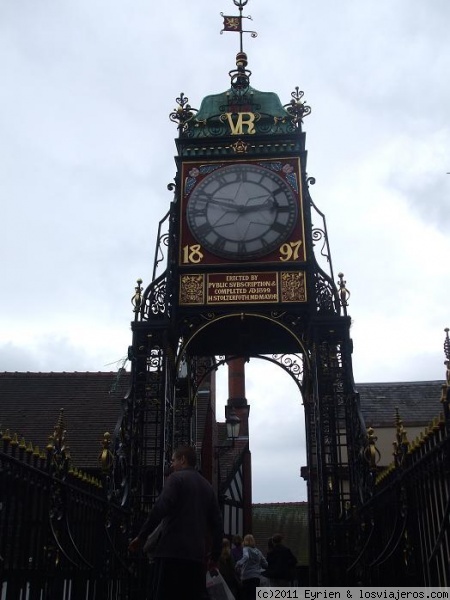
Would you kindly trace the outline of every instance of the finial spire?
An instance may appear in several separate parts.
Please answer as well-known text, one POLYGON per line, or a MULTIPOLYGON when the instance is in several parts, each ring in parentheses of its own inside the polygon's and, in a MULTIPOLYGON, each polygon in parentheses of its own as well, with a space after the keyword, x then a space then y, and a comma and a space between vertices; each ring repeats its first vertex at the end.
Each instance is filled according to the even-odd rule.
POLYGON ((450 387, 450 340, 449 333, 450 329, 448 327, 444 329, 444 331, 446 335, 444 343, 444 351, 446 359, 444 363, 447 367, 446 372, 446 381, 447 387, 450 387))
POLYGON ((223 28, 220 33, 222 34, 224 31, 229 32, 238 32, 240 35, 240 53, 243 53, 243 33, 250 33, 251 37, 257 37, 257 32, 243 29, 242 23, 243 17, 252 20, 251 15, 245 16, 242 15, 243 8, 248 2, 248 0, 233 0, 234 5, 239 8, 239 16, 234 16, 226 15, 222 12, 220 13, 223 18, 223 28))

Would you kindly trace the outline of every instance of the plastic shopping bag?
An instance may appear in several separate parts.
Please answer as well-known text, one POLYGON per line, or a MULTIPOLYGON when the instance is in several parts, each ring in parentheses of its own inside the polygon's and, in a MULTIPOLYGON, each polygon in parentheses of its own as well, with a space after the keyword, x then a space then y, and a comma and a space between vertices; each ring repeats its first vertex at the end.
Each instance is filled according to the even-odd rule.
POLYGON ((162 528, 163 522, 161 522, 149 535, 143 547, 143 552, 151 556, 152 556, 155 551, 160 539, 162 532, 162 528))
POLYGON ((215 570, 212 574, 209 570, 206 575, 206 586, 209 598, 212 600, 235 600, 234 597, 219 571, 215 570))

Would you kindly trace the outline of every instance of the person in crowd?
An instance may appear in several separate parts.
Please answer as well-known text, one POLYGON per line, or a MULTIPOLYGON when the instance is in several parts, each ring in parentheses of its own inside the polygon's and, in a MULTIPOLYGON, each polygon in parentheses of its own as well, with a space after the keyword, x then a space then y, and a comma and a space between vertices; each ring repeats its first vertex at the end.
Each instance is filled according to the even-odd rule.
POLYGON ((252 534, 247 534, 244 538, 243 557, 235 564, 240 576, 243 588, 243 593, 245 600, 254 600, 256 597, 256 590, 260 583, 260 578, 262 570, 267 567, 267 563, 266 559, 260 550, 256 546, 255 540, 252 534))
POLYGON ((223 538, 222 547, 222 551, 218 563, 218 569, 233 595, 237 599, 239 596, 239 584, 240 584, 235 567, 235 562, 232 555, 230 542, 228 538, 223 538))
POLYGON ((173 452, 171 465, 173 472, 167 479, 163 489, 148 517, 138 534, 129 544, 129 552, 135 552, 142 547, 148 535, 162 522, 161 535, 153 554, 154 568, 151 579, 151 597, 155 600, 164 600, 179 598, 186 600, 197 600, 205 596, 206 590, 207 538, 211 541, 208 569, 217 569, 217 562, 221 553, 223 533, 221 512, 212 486, 196 469, 196 453, 194 448, 189 446, 181 446, 173 452))
MULTIPOLYGON (((267 574, 267 569, 266 569, 261 573, 260 582, 260 586, 263 587, 269 587, 270 585, 270 580, 267 574)), ((273 541, 271 536, 268 540, 267 545, 266 558, 267 558, 269 554, 273 549, 273 541)))
POLYGON ((297 560, 291 550, 282 543, 284 537, 280 534, 275 534, 272 538, 273 548, 267 555, 268 566, 264 575, 269 578, 271 587, 283 587, 290 586, 295 578, 295 567, 297 563, 297 560))
POLYGON ((242 557, 243 555, 242 537, 239 535, 235 535, 232 539, 233 545, 232 550, 231 550, 233 558, 236 564, 242 557))

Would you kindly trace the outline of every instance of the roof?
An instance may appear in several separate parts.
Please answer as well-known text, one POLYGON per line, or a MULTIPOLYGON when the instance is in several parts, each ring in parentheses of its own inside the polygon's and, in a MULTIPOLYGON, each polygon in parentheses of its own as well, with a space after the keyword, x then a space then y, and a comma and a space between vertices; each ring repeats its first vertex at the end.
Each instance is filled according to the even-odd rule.
MULTIPOLYGON (((203 98, 199 109, 195 116, 187 121, 187 128, 181 133, 189 138, 198 138, 228 135, 230 129, 240 130, 244 123, 250 123, 245 120, 251 114, 255 116, 251 121, 251 133, 258 133, 266 135, 285 133, 292 133, 294 129, 292 120, 295 115, 290 113, 282 104, 277 94, 273 92, 264 92, 248 86, 245 93, 237 93, 233 87, 221 93, 209 95, 203 98), (233 121, 232 115, 236 116, 237 122, 233 121), (244 121, 240 120, 244 115, 244 121)), ((306 110, 302 103, 298 105, 306 110)), ((291 98, 291 104, 296 102, 291 98)))
POLYGON ((283 535, 283 544, 290 548, 300 565, 308 565, 309 563, 308 502, 297 502, 295 503, 279 503, 253 504, 252 511, 252 526, 253 532, 258 548, 266 554, 267 550, 268 541, 274 534, 278 533, 283 535))
POLYGON ((98 468, 98 456, 101 450, 103 435, 106 431, 113 432, 121 412, 121 404, 129 386, 131 373, 121 370, 117 372, 56 372, 42 373, 20 372, 0 373, 0 430, 9 429, 11 435, 17 433, 19 440, 23 437, 26 443, 30 442, 41 449, 45 448, 60 414, 60 409, 64 408, 64 419, 66 431, 66 443, 70 448, 74 466, 85 469, 98 468))
POLYGON ((360 395, 361 409, 367 426, 378 427, 395 427, 395 409, 398 408, 400 417, 406 426, 425 426, 442 412, 442 406, 440 402, 442 386, 445 382, 441 381, 402 382, 390 383, 371 383, 357 384, 356 388, 360 395))
MULTIPOLYGON (((74 465, 80 468, 96 468, 104 432, 114 430, 121 412, 121 403, 128 390, 131 373, 121 370, 117 372, 61 372, 39 373, 8 372, 0 373, 0 429, 7 429, 35 445, 45 447, 57 421, 60 409, 64 407, 64 417, 67 431, 66 440, 71 449, 74 465)), ((367 426, 378 427, 394 427, 396 406, 405 426, 425 426, 442 411, 440 402, 442 381, 420 382, 370 383, 357 384, 356 388, 360 395, 361 409, 367 426)), ((238 454, 247 447, 248 440, 237 440, 231 451, 224 451, 222 476, 225 480, 228 472, 235 462, 238 454)), ((219 424, 219 444, 224 446, 226 437, 225 424, 219 424)), ((205 416, 201 407, 196 417, 203 423, 205 416)))
MULTIPOLYGON (((281 118, 288 117, 288 113, 282 105, 280 100, 277 94, 273 92, 263 92, 249 86, 246 96, 248 97, 248 104, 257 105, 260 112, 281 118)), ((202 100, 200 108, 196 116, 197 121, 208 119, 222 114, 233 96, 234 90, 231 88, 223 93, 208 95, 202 100)))

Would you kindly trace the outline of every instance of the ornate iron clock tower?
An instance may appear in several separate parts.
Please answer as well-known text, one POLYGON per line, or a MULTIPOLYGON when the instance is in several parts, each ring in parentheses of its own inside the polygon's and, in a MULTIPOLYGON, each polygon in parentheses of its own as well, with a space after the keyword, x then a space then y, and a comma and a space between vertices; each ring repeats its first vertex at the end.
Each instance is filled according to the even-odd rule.
POLYGON ((261 357, 279 364, 296 382, 305 408, 308 466, 308 498, 310 514, 310 549, 312 582, 321 585, 347 583, 346 570, 352 562, 349 540, 352 507, 363 501, 369 480, 364 456, 365 432, 353 383, 349 316, 346 312, 347 294, 342 274, 336 286, 332 266, 324 217, 314 204, 308 190, 315 180, 307 176, 303 118, 311 112, 297 86, 284 106, 274 92, 261 92, 251 87, 247 58, 242 46, 244 16, 243 9, 249 0, 233 0, 240 16, 224 16, 224 31, 236 31, 240 36, 240 47, 227 91, 205 97, 197 111, 182 93, 170 118, 178 124, 177 163, 173 202, 161 224, 152 283, 144 290, 139 280, 134 298, 133 341, 129 353, 132 364, 132 386, 118 434, 116 484, 125 501, 141 505, 151 504, 162 486, 164 473, 174 445, 195 441, 194 415, 197 392, 204 378, 225 357, 261 357))

